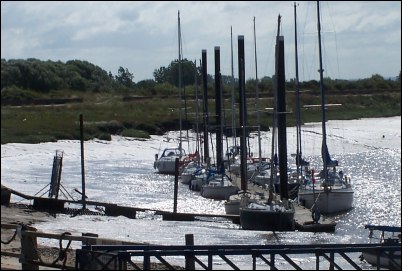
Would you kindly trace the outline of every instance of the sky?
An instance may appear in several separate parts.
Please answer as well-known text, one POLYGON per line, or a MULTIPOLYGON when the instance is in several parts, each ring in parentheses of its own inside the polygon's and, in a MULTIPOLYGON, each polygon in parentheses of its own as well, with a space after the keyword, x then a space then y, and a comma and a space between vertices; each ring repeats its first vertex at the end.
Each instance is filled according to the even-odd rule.
MULTIPOLYGON (((100 1, 1 1, 1 58, 6 60, 32 58, 64 62, 77 59, 90 62, 115 75, 121 66, 134 75, 134 82, 154 78, 153 71, 162 67, 167 67, 173 60, 178 59, 178 12, 180 17, 182 57, 200 64, 202 49, 207 51, 207 73, 215 75, 214 49, 219 47, 221 74, 230 76, 232 72, 232 54, 234 76, 238 79, 237 54, 238 36, 244 36, 245 46, 245 66, 246 80, 274 75, 274 49, 278 26, 278 15, 281 15, 280 35, 284 36, 286 80, 295 78, 296 70, 294 1, 100 1)), ((324 77, 335 79, 363 79, 378 74, 386 78, 398 76, 401 70, 401 1, 320 1, 321 27, 324 77)), ((297 24, 297 47, 299 81, 318 80, 319 61, 318 57, 317 6, 315 1, 296 2, 297 24)))

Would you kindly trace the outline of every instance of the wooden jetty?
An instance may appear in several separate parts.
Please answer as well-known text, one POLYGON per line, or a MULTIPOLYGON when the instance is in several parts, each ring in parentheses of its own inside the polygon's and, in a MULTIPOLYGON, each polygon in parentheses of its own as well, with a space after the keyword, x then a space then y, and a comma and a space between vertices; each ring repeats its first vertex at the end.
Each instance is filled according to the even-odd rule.
POLYGON ((236 224, 240 224, 240 220, 239 215, 219 214, 213 214, 191 213, 181 213, 165 211, 157 211, 156 210, 155 215, 162 215, 163 220, 172 221, 192 221, 205 219, 209 218, 214 219, 220 219, 218 218, 230 220, 234 223, 236 224))
MULTIPOLYGON (((209 219, 226 219, 236 224, 240 224, 240 219, 239 215, 216 214, 194 213, 186 213, 172 212, 152 209, 122 206, 116 204, 94 201, 85 201, 85 206, 104 207, 104 213, 92 211, 85 208, 81 209, 65 208, 65 203, 74 204, 83 204, 81 200, 56 199, 52 198, 46 198, 27 195, 12 189, 6 187, 2 185, 2 191, 7 191, 10 193, 29 200, 33 200, 33 208, 36 210, 45 211, 53 213, 68 213, 74 215, 85 214, 90 215, 94 215, 98 214, 110 216, 124 216, 135 220, 137 212, 152 212, 156 215, 161 215, 163 220, 170 221, 191 221, 209 219)), ((314 223, 312 219, 310 210, 296 204, 295 205, 295 231, 320 232, 335 232, 336 223, 330 219, 322 218, 322 221, 318 223, 314 223)), ((256 193, 261 193, 268 197, 268 191, 257 185, 250 185, 249 189, 256 193)), ((8 205, 10 202, 2 202, 3 205, 8 205)))

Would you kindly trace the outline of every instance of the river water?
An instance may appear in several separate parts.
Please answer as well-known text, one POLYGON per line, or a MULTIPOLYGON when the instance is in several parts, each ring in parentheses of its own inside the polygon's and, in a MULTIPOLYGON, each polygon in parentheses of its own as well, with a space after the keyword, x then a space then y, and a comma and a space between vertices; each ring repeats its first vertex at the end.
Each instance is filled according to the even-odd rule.
MULTIPOLYGON (((349 174, 355 191, 354 207, 351 211, 330 217, 337 222, 336 233, 267 232, 241 230, 240 226, 224 220, 197 221, 191 222, 165 221, 151 212, 137 213, 137 219, 130 219, 123 217, 57 215, 51 223, 40 223, 33 225, 40 230, 47 232, 62 233, 66 231, 74 233, 88 232, 97 233, 101 237, 130 241, 169 245, 183 245, 185 241, 185 234, 193 234, 195 245, 244 244, 256 245, 273 244, 289 244, 368 243, 368 233, 363 226, 367 224, 379 224, 393 226, 401 226, 401 116, 388 118, 380 118, 340 121, 327 121, 328 147, 332 158, 338 160, 345 174, 349 174)), ((84 151, 86 194, 90 200, 115 203, 121 205, 168 211, 173 211, 174 177, 155 173, 153 166, 155 154, 161 152, 164 147, 176 145, 171 141, 167 142, 166 137, 154 136, 148 140, 138 140, 115 136, 110 141, 92 140, 84 143, 84 151)), ((34 194, 47 196, 47 185, 50 183, 53 159, 57 149, 63 151, 63 164, 61 182, 64 189, 76 199, 81 197, 74 189, 81 190, 81 155, 80 142, 64 140, 52 143, 28 144, 13 143, 1 145, 1 183, 11 188, 30 195, 34 194)), ((177 212, 225 214, 223 202, 206 199, 179 182, 177 212)), ((303 154, 316 168, 320 167, 321 127, 319 123, 306 123, 302 129, 302 146, 303 154)), ((269 132, 263 132, 261 136, 262 156, 269 156, 271 138, 269 132)), ((290 127, 287 132, 288 152, 296 150, 295 127, 290 127)), ((251 150, 257 155, 258 136, 250 139, 251 150)), ((298 263, 313 267, 314 258, 301 258, 298 263)), ((11 202, 32 203, 13 195, 11 202)), ((174 138, 178 133, 171 133, 169 137, 174 138)), ((218 262, 217 265, 225 269, 225 265, 218 262)), ((361 263, 363 268, 371 268, 361 263)), ((243 267, 250 268, 250 264, 243 267)))

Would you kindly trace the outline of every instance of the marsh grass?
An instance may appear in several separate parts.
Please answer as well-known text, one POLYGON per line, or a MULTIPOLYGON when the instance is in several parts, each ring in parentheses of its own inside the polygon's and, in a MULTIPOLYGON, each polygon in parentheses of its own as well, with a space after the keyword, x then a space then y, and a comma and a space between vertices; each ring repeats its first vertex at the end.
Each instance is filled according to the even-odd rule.
MULTIPOLYGON (((176 98, 152 98, 124 101, 122 96, 105 93, 101 94, 82 94, 83 102, 58 105, 1 106, 1 144, 12 143, 29 143, 50 142, 65 139, 80 139, 80 130, 79 115, 83 114, 84 124, 84 140, 95 138, 110 140, 112 134, 141 138, 148 138, 152 134, 162 134, 170 130, 178 130, 180 113, 178 108, 182 108, 181 113, 182 120, 187 124, 181 128, 185 129, 194 127, 197 119, 195 115, 197 104, 195 100, 180 101, 176 98), (187 110, 183 109, 186 103, 187 110)), ((328 103, 341 103, 341 107, 327 109, 327 119, 353 119, 373 117, 387 117, 401 114, 400 91, 373 95, 333 95, 327 97, 328 103)), ((257 117, 254 99, 247 100, 248 122, 250 126, 257 126, 257 117)), ((309 110, 302 110, 302 122, 316 122, 321 120, 318 108, 309 110)), ((272 118, 269 114, 261 113, 260 118, 262 130, 267 130, 272 124, 272 118)), ((224 100, 224 115, 225 123, 231 124, 231 100, 224 100)), ((305 95, 302 99, 302 105, 309 104, 319 104, 319 97, 312 95, 305 95)), ((209 103, 210 124, 216 124, 215 111, 215 101, 211 99, 209 103)), ((264 98, 259 101, 259 108, 261 112, 267 107, 272 107, 272 98, 264 98)), ((287 107, 289 112, 294 112, 294 95, 288 95, 287 107)), ((288 126, 295 126, 295 114, 288 114, 287 121, 288 126)), ((202 101, 199 101, 199 113, 198 119, 201 125, 203 121, 202 110, 202 101)), ((238 120, 238 110, 234 113, 238 120)))

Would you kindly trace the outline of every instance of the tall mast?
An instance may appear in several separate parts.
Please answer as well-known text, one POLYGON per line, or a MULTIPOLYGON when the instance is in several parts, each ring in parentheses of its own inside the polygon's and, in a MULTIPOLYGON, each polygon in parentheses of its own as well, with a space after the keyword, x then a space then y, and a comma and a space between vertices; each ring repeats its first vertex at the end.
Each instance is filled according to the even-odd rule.
POLYGON ((286 125, 286 102, 285 79, 285 67, 284 63, 285 58, 284 53, 284 37, 278 35, 277 38, 275 66, 275 70, 277 89, 277 102, 278 142, 279 156, 280 188, 280 192, 281 200, 287 199, 289 198, 288 191, 288 183, 287 160, 287 148, 286 125))
POLYGON ((233 146, 236 146, 236 134, 235 115, 235 107, 234 84, 234 71, 233 52, 233 45, 232 26, 231 28, 231 78, 232 96, 232 130, 233 146))
POLYGON ((182 83, 181 78, 182 70, 181 72, 182 66, 182 58, 181 60, 182 54, 181 34, 180 21, 180 11, 178 11, 178 58, 179 56, 178 62, 179 72, 178 76, 179 82, 178 81, 179 87, 179 100, 180 98, 179 107, 179 130, 180 128, 179 137, 179 141, 180 157, 181 159, 182 153, 182 110, 181 106, 182 102, 182 83))
MULTIPOLYGON (((277 160, 276 145, 276 141, 277 133, 276 135, 277 125, 277 119, 278 115, 277 111, 278 109, 277 107, 278 77, 276 73, 276 61, 275 64, 275 72, 273 98, 273 124, 272 133, 271 154, 271 165, 270 169, 271 173, 270 180, 270 184, 269 188, 271 192, 273 189, 274 178, 278 177, 277 176, 277 170, 276 165, 278 161, 277 160)), ((278 39, 280 32, 281 15, 278 15, 278 23, 277 34, 276 39, 278 39)), ((277 52, 277 48, 278 46, 276 44, 275 49, 275 62, 276 60, 277 52)), ((272 196, 270 192, 270 197, 272 196)))
POLYGON ((295 73, 296 79, 295 77, 296 99, 296 127, 297 139, 296 160, 297 172, 297 176, 300 176, 301 173, 300 166, 302 156, 301 145, 301 130, 300 97, 299 77, 298 68, 298 58, 297 37, 297 23, 296 6, 296 2, 294 2, 294 14, 295 36, 295 73))
POLYGON ((324 175, 324 180, 326 181, 328 176, 327 171, 327 158, 326 129, 326 122, 325 101, 324 85, 323 78, 323 74, 322 61, 321 40, 321 33, 320 16, 320 12, 319 1, 317 1, 317 22, 318 34, 319 56, 319 63, 320 85, 321 102, 322 118, 322 151, 324 175))
MULTIPOLYGON (((197 64, 196 60, 194 60, 195 72, 195 91, 196 109, 196 153, 198 153, 200 152, 199 139, 199 107, 198 88, 198 79, 197 64)), ((197 164, 198 163, 201 161, 197 160, 197 164)))
POLYGON ((255 19, 255 16, 253 21, 254 29, 254 45, 255 61, 255 65, 256 85, 256 98, 255 105, 257 117, 258 135, 258 141, 259 161, 259 166, 261 166, 261 156, 262 158, 261 149, 261 145, 260 126, 260 122, 259 103, 259 94, 258 83, 257 64, 257 58, 256 39, 255 19))

